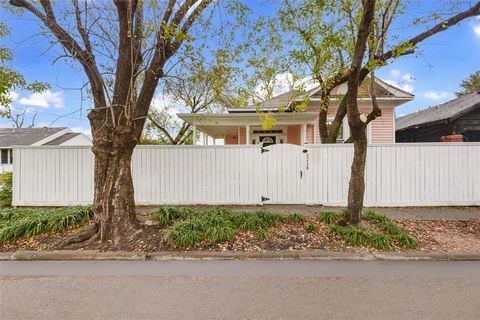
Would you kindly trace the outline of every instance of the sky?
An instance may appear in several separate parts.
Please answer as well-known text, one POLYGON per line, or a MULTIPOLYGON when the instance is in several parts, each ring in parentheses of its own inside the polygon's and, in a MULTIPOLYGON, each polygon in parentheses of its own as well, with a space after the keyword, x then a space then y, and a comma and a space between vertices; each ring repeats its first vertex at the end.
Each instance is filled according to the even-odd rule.
MULTIPOLYGON (((59 51, 51 48, 49 42, 38 34, 39 29, 36 21, 29 14, 21 17, 10 14, 0 8, 0 19, 11 27, 11 34, 0 42, 14 50, 15 58, 12 64, 13 68, 22 73, 28 81, 41 81, 49 83, 51 88, 43 93, 12 92, 13 106, 17 111, 27 108, 28 112, 37 112, 36 126, 65 126, 79 132, 89 133, 89 125, 86 116, 90 107, 89 102, 82 97, 79 88, 85 81, 85 77, 78 65, 72 65, 60 60, 53 63, 59 51)), ((480 68, 480 18, 476 17, 464 21, 460 24, 432 37, 421 44, 417 53, 399 58, 377 72, 377 76, 414 94, 416 99, 396 108, 396 115, 400 116, 453 99, 461 81, 480 68)), ((442 1, 430 0, 423 0, 407 8, 406 17, 412 17, 442 5, 442 1)), ((400 22, 393 26, 398 34, 416 34, 424 30, 425 26, 409 26, 400 22)), ((266 12, 271 10, 269 1, 262 0, 254 1, 246 1, 257 13, 266 12)), ((8 121, 0 119, 0 127, 12 126, 8 121)))

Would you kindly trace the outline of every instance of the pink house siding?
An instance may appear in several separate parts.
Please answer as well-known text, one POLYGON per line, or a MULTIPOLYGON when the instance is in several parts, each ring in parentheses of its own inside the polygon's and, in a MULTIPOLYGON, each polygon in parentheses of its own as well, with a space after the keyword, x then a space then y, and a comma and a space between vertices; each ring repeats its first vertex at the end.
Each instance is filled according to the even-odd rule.
POLYGON ((306 128, 306 143, 311 144, 315 143, 314 142, 314 124, 308 124, 306 128))
MULTIPOLYGON (((382 108, 382 116, 374 120, 371 124, 371 143, 375 144, 376 143, 395 143, 394 130, 394 108, 382 108)), ((370 110, 362 110, 361 112, 367 113, 370 110)))
MULTIPOLYGON (((382 116, 378 118, 371 123, 371 139, 370 143, 395 143, 394 130, 394 108, 388 107, 382 107, 382 116)), ((318 120, 312 125, 307 125, 307 143, 314 143, 313 135, 316 130, 316 139, 317 143, 320 143, 320 131, 318 125, 318 120), (313 128, 315 125, 315 131, 313 128)), ((334 117, 336 112, 336 108, 330 108, 328 115, 330 117, 334 117)), ((371 107, 367 108, 360 108, 360 113, 368 113, 371 111, 371 107)), ((317 111, 320 108, 310 107, 308 111, 317 111)), ((346 139, 347 137, 343 137, 346 139)))

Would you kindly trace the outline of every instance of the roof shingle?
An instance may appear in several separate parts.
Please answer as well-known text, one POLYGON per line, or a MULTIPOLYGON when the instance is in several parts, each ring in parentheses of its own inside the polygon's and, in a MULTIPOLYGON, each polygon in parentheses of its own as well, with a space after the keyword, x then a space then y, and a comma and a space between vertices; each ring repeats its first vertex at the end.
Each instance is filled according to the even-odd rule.
POLYGON ((18 145, 18 146, 29 145, 33 144, 39 141, 63 130, 68 129, 64 127, 56 127, 54 128, 0 128, 0 147, 8 147, 18 145))
POLYGON ((408 128, 426 124, 439 122, 444 120, 456 118, 480 106, 480 92, 477 92, 468 94, 442 104, 424 109, 411 114, 396 118, 395 127, 396 131, 403 130, 408 128))

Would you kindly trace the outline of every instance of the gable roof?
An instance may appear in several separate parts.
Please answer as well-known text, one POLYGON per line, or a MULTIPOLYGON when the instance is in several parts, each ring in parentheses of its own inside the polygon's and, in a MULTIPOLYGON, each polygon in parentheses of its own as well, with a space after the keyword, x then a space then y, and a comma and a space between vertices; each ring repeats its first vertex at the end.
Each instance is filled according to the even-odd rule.
POLYGON ((0 128, 0 147, 8 147, 16 145, 21 146, 31 145, 44 139, 63 130, 68 129, 64 127, 55 127, 53 128, 0 128))
POLYGON ((454 119, 459 117, 479 107, 480 107, 480 92, 476 92, 474 93, 468 94, 442 104, 424 109, 411 114, 396 118, 396 126, 395 127, 396 131, 408 129, 408 128, 423 125, 431 124, 442 121, 454 119))
MULTIPOLYGON (((255 111, 259 108, 264 111, 275 111, 282 107, 284 107, 295 101, 303 101, 306 97, 310 97, 313 100, 320 98, 320 86, 317 86, 305 92, 301 92, 297 90, 293 90, 279 95, 260 103, 259 106, 253 105, 247 107, 231 108, 228 109, 229 112, 248 112, 255 111)), ((376 77, 376 91, 378 100, 387 99, 410 100, 414 99, 414 95, 404 90, 390 84, 376 77)), ((344 95, 347 90, 347 84, 345 83, 334 88, 331 93, 331 100, 335 100, 337 96, 344 95)), ((370 99, 368 84, 364 82, 359 88, 359 99, 370 99)))
POLYGON ((65 142, 70 140, 77 136, 81 135, 81 133, 71 132, 67 133, 66 133, 43 144, 44 145, 60 145, 65 142))

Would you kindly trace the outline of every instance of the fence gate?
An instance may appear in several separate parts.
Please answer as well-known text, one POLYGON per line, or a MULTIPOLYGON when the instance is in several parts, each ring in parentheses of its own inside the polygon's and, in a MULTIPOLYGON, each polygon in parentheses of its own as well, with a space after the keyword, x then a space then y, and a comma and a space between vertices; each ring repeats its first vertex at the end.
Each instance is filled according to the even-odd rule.
POLYGON ((281 203, 298 204, 304 204, 306 200, 305 194, 305 179, 307 159, 307 150, 298 145, 286 144, 276 144, 261 148, 262 156, 262 171, 263 175, 262 180, 262 202, 265 204, 277 204, 281 203))

